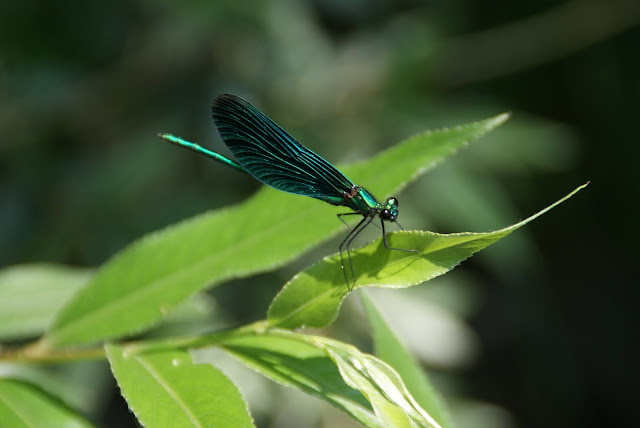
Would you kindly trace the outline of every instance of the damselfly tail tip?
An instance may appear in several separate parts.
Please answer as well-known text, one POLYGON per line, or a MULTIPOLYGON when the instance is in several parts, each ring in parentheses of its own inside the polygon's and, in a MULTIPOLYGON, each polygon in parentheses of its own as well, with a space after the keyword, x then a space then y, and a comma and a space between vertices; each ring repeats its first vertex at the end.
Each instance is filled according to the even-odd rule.
POLYGON ((174 144, 178 144, 178 138, 172 134, 168 133, 157 133, 156 136, 170 143, 174 144))

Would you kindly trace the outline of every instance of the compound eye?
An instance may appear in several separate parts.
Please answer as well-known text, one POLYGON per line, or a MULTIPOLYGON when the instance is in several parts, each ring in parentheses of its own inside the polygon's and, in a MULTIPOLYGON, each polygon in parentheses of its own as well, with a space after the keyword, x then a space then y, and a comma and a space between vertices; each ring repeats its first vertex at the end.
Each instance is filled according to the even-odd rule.
POLYGON ((398 200, 394 197, 390 198, 389 197, 388 204, 393 205, 397 207, 398 205, 398 200))
POLYGON ((381 210, 380 217, 386 220, 390 220, 391 218, 391 212, 387 209, 381 210))

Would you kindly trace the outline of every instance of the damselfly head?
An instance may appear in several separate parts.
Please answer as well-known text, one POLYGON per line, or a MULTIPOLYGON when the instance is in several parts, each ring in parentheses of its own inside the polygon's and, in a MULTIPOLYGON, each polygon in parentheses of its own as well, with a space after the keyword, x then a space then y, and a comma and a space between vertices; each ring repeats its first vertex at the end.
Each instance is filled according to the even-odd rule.
POLYGON ((382 220, 395 221, 398 215, 398 200, 392 196, 391 198, 387 199, 386 203, 384 204, 384 208, 381 210, 379 215, 382 220))

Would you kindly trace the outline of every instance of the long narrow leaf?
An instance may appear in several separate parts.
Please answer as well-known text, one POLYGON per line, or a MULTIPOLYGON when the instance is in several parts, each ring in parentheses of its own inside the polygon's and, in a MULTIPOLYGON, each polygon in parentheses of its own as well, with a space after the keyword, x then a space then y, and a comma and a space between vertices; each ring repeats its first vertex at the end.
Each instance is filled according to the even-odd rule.
MULTIPOLYGON (((458 233, 445 235, 424 231, 403 231, 394 233, 387 238, 390 246, 397 248, 414 249, 420 253, 387 250, 380 239, 352 253, 353 264, 357 274, 356 287, 373 286, 395 288, 404 288, 424 282, 447 272, 475 253, 496 242, 568 199, 588 184, 584 184, 553 204, 530 217, 509 227, 488 233, 458 233)), ((268 320, 271 325, 288 328, 309 327, 323 327, 329 325, 336 317, 341 303, 348 293, 340 266, 340 257, 335 255, 326 258, 296 275, 275 298, 268 311, 268 320)))
MULTIPOLYGON (((273 269, 286 263, 341 230, 342 226, 335 218, 336 208, 308 198, 294 196, 265 188, 243 204, 203 214, 144 237, 123 250, 101 268, 91 281, 62 311, 41 343, 42 347, 82 344, 120 337, 141 331, 160 321, 169 310, 195 292, 227 280, 273 269)), ((365 162, 342 169, 345 174, 380 197, 399 190, 470 141, 481 136, 504 122, 508 116, 503 114, 486 120, 457 127, 416 135, 365 162)))
POLYGON ((428 412, 422 408, 410 394, 400 376, 385 362, 373 356, 361 352, 353 346, 327 338, 317 337, 313 339, 317 346, 324 350, 331 358, 337 366, 344 381, 353 388, 360 391, 371 403, 378 418, 388 427, 420 426, 434 428, 440 428, 440 426, 428 412))
MULTIPOLYGON (((393 388, 391 392, 394 397, 392 398, 385 394, 385 391, 389 391, 391 384, 388 379, 376 375, 377 379, 370 375, 359 359, 353 359, 348 355, 344 355, 328 346, 327 352, 339 369, 342 376, 346 383, 363 394, 371 404, 376 415, 385 427, 394 428, 413 428, 417 427, 416 423, 413 417, 417 416, 416 412, 409 408, 409 404, 398 390, 393 388)), ((419 426, 435 426, 425 422, 419 426)))

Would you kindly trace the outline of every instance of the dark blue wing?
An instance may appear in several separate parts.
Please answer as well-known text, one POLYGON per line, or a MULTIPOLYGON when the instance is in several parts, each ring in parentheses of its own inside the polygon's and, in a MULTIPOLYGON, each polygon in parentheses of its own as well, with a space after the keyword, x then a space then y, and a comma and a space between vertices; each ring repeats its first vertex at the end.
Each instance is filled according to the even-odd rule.
POLYGON ((235 157, 239 164, 258 180, 281 191, 308 196, 324 200, 335 205, 342 205, 344 192, 350 193, 353 183, 331 164, 299 143, 285 131, 256 108, 241 98, 231 94, 222 94, 212 104, 212 115, 218 132, 235 157))

